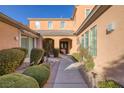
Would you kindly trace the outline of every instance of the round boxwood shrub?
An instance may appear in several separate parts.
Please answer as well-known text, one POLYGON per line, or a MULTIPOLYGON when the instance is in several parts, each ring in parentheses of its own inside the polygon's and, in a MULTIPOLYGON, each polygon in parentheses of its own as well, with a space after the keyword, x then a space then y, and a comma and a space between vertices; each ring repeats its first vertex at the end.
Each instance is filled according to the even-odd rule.
POLYGON ((50 73, 50 70, 44 66, 40 65, 36 65, 34 66, 29 67, 22 73, 24 74, 32 77, 38 81, 36 82, 38 82, 40 87, 44 87, 43 86, 47 81, 49 77, 50 73))
POLYGON ((107 80, 105 81, 99 81, 98 83, 98 87, 101 88, 121 88, 122 86, 116 82, 112 80, 107 80))
POLYGON ((38 66, 44 66, 50 70, 50 64, 44 63, 43 63, 38 66))
POLYGON ((14 73, 10 74, 4 75, 0 77, 0 88, 39 88, 39 86, 37 82, 34 78, 21 74, 17 73, 14 73))
POLYGON ((2 75, 14 72, 15 71, 17 67, 19 67, 21 62, 23 59, 25 55, 24 51, 17 49, 3 49, 5 50, 1 50, 0 53, 0 75, 2 75))
POLYGON ((43 49, 33 48, 31 51, 30 57, 30 61, 31 65, 36 65, 40 63, 44 56, 44 50, 43 49))

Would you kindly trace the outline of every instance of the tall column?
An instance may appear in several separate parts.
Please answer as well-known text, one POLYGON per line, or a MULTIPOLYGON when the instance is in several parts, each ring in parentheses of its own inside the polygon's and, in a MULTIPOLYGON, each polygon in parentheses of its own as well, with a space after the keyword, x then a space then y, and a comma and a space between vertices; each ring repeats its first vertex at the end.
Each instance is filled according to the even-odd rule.
POLYGON ((56 38, 54 40, 54 46, 55 48, 59 48, 59 40, 60 39, 56 38))
POLYGON ((37 40, 37 48, 43 48, 43 38, 41 37, 40 36, 37 40))

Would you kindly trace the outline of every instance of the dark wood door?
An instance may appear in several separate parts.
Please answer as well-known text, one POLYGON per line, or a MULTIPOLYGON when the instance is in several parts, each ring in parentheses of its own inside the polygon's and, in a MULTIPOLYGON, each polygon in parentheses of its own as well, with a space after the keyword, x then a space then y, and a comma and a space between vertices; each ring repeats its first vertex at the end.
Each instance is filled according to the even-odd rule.
POLYGON ((63 54, 68 54, 68 42, 66 41, 61 41, 60 44, 60 50, 62 51, 59 51, 63 54))

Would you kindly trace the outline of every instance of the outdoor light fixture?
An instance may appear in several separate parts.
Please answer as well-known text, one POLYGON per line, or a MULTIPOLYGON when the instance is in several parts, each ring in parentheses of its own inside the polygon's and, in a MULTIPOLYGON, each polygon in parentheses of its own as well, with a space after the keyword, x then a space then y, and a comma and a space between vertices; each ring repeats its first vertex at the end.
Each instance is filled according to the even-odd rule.
POLYGON ((106 30, 108 35, 109 32, 110 33, 115 30, 115 23, 114 22, 109 24, 108 23, 106 30))
POLYGON ((15 40, 18 41, 19 39, 19 37, 17 36, 15 36, 15 40))

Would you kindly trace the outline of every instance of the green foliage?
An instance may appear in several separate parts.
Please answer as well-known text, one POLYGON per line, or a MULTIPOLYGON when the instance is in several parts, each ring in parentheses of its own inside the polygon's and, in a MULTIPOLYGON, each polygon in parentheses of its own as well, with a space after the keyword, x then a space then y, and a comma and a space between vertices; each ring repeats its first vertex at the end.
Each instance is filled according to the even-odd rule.
POLYGON ((83 61, 83 57, 79 54, 81 53, 73 53, 72 56, 75 60, 79 62, 82 61, 83 61))
POLYGON ((87 49, 83 48, 81 48, 80 53, 83 58, 84 63, 84 67, 86 71, 91 71, 94 67, 95 65, 92 57, 89 53, 87 49))
POLYGON ((37 82, 38 82, 40 87, 44 87, 43 86, 47 81, 49 77, 50 73, 50 70, 44 66, 42 65, 34 65, 36 66, 32 66, 26 69, 23 73, 24 74, 28 76, 30 76, 37 80, 37 82))
POLYGON ((53 51, 54 57, 59 57, 59 54, 60 50, 56 48, 54 48, 53 51))
POLYGON ((20 63, 21 66, 24 61, 28 53, 28 50, 26 48, 22 48, 18 47, 16 48, 12 48, 15 49, 19 49, 25 52, 25 54, 21 62, 20 63))
POLYGON ((31 50, 30 61, 31 65, 36 65, 40 63, 44 56, 44 50, 42 49, 34 48, 31 50))
POLYGON ((50 64, 43 63, 39 65, 44 66, 50 70, 50 64))
POLYGON ((116 82, 112 80, 105 80, 107 81, 102 81, 98 82, 98 87, 101 88, 119 88, 123 87, 116 82))
POLYGON ((34 78, 21 74, 17 73, 12 73, 14 74, 9 74, 1 76, 0 79, 0 88, 39 88, 39 86, 37 82, 34 78))
POLYGON ((25 52, 21 50, 17 49, 3 49, 5 50, 1 50, 0 53, 0 75, 2 75, 10 73, 15 72, 16 68, 19 67, 25 55, 25 52))

